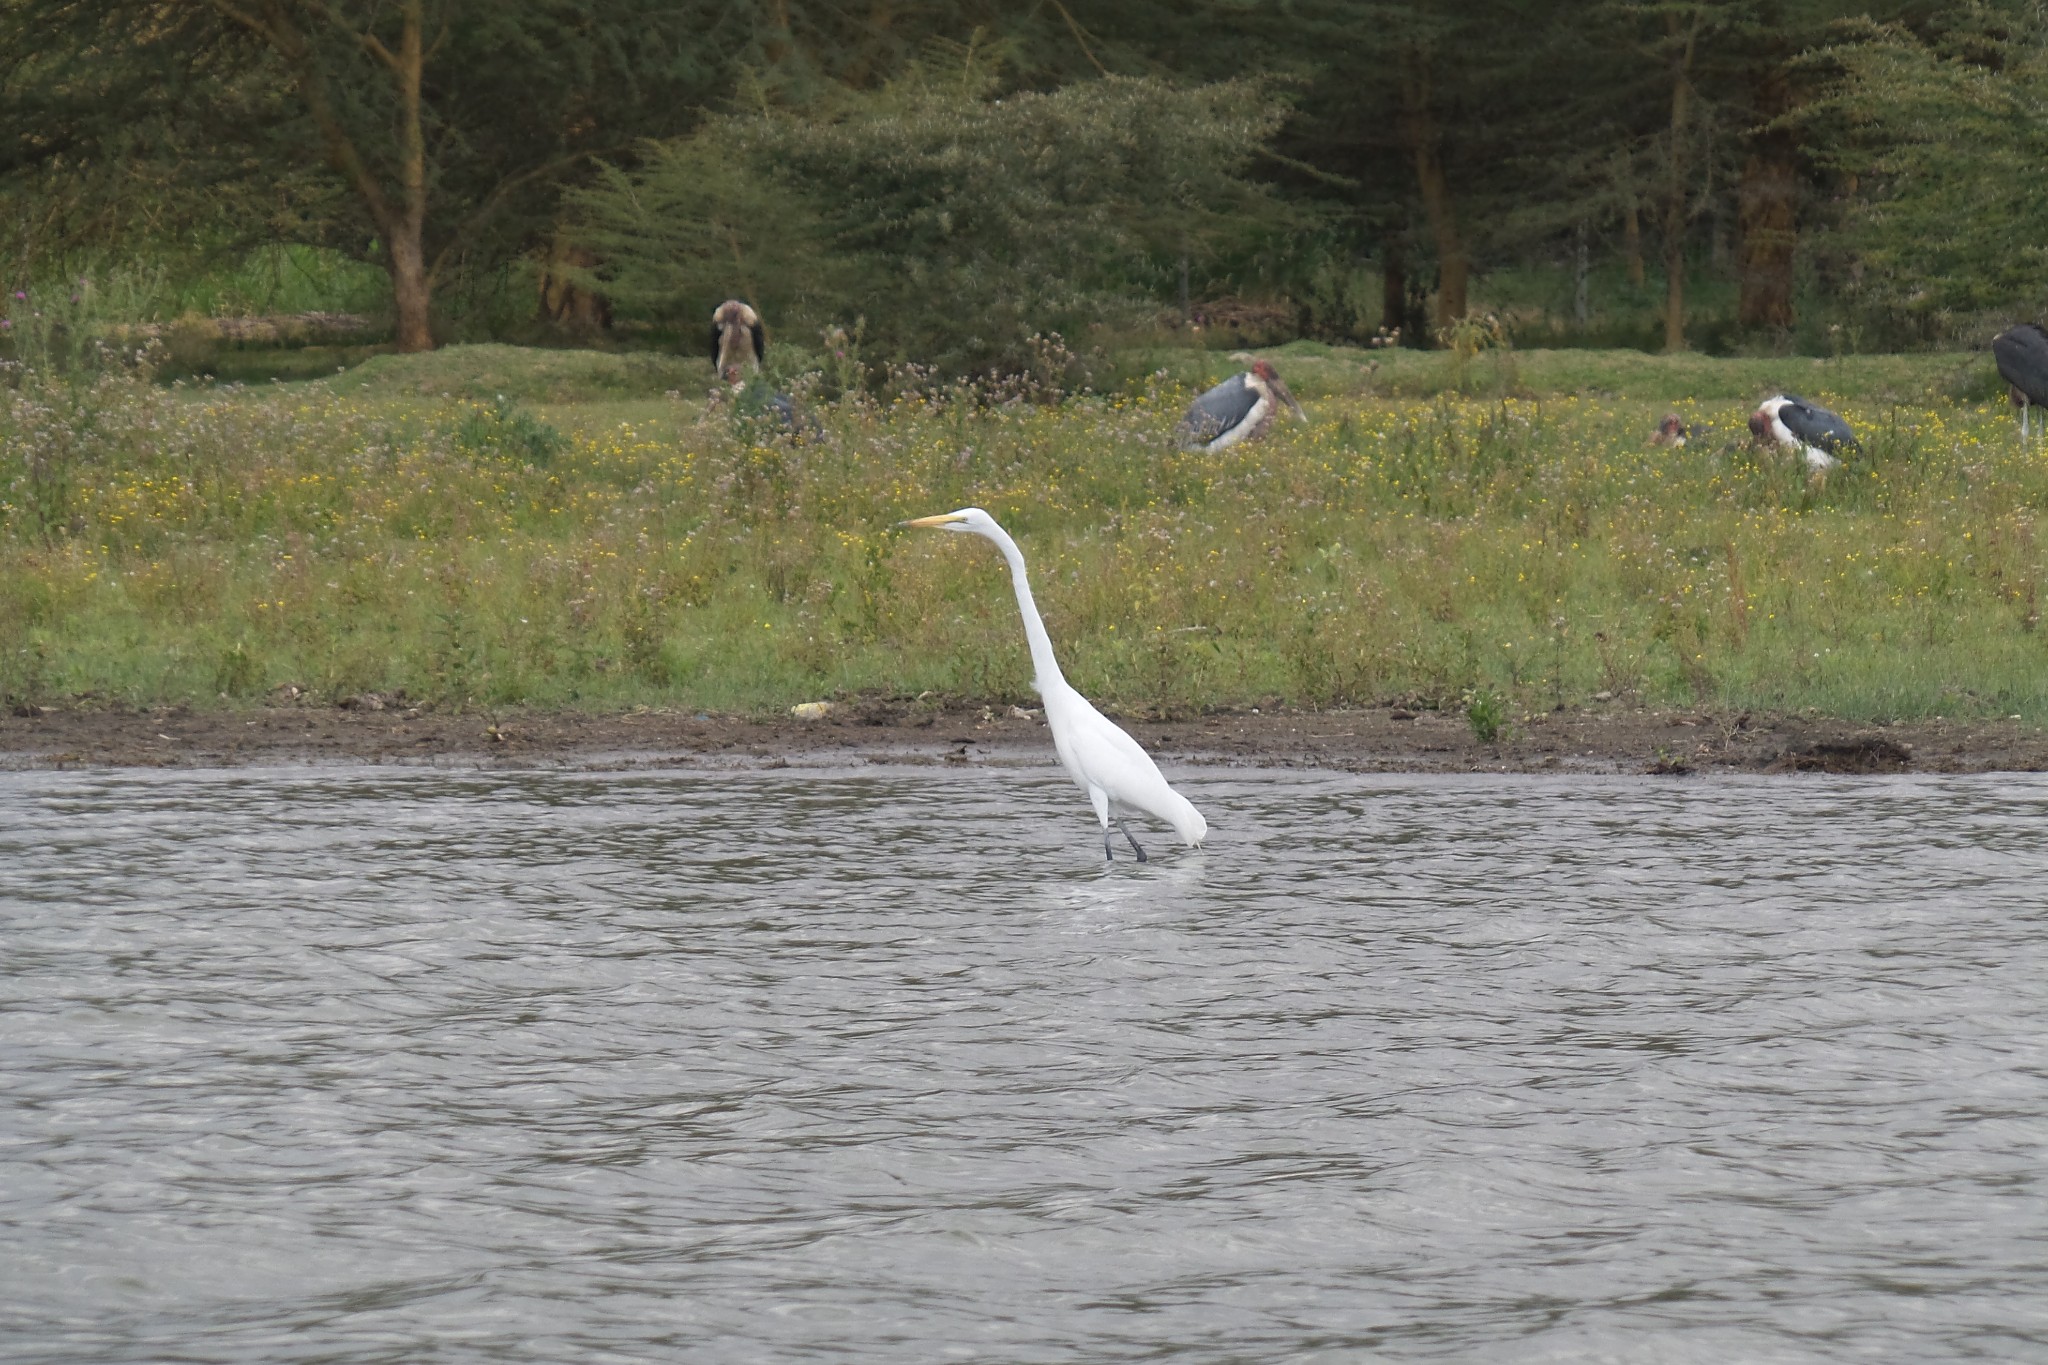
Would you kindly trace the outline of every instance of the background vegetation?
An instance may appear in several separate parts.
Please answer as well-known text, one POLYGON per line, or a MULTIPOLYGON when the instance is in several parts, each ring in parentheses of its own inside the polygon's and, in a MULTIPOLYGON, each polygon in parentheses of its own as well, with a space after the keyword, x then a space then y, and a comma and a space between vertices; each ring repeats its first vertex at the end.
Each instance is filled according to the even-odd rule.
POLYGON ((2032 0, 1634 0, 1534 7, 1511 0, 1299 0, 1285 7, 1224 0, 1045 0, 1037 5, 606 0, 0 0, 0 271, 13 332, 67 306, 81 278, 99 291, 94 326, 262 311, 368 315, 355 344, 568 338, 696 349, 702 317, 725 295, 752 294, 786 340, 863 322, 872 359, 964 373, 1017 366, 1031 334, 1059 330, 1077 351, 1165 332, 1223 347, 1303 336, 1358 343, 1384 330, 1418 346, 1473 309, 1498 313, 1518 343, 1813 354, 1969 343, 2042 308, 2039 88, 2048 63, 2048 22, 2032 0))

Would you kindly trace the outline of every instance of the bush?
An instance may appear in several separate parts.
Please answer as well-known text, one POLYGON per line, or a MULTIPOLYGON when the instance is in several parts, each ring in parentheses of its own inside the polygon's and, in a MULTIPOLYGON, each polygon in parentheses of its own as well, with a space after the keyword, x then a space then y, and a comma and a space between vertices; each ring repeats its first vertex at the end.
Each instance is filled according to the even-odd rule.
POLYGON ((543 469, 569 445, 568 440, 558 429, 500 394, 491 407, 476 406, 468 409, 458 424, 456 434, 458 444, 473 454, 496 455, 543 469))
POLYGON ((593 187, 573 197, 576 239, 606 262, 589 275, 623 312, 662 318, 705 316, 722 297, 746 295, 775 328, 809 330, 866 315, 868 351, 883 364, 918 363, 950 375, 1020 370, 1030 363, 1030 337, 1055 332, 1081 338, 1091 326, 1134 319, 1157 304, 1148 282, 1166 278, 1158 262, 1267 231, 1277 209, 1244 175, 1250 159, 1276 128, 1280 111, 1254 87, 1236 82, 1180 90, 1156 80, 1112 78, 994 100, 971 81, 917 74, 823 116, 772 111, 715 119, 692 138, 649 145, 637 170, 607 168, 593 187))

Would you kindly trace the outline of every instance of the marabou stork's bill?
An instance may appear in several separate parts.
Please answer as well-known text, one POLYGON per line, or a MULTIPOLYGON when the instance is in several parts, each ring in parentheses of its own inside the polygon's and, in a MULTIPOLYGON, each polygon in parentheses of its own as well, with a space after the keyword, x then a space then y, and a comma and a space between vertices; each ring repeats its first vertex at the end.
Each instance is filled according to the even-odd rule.
POLYGON ((1690 434, 1689 428, 1676 413, 1668 413, 1662 419, 1658 429, 1649 439, 1650 445, 1670 448, 1681 448, 1686 445, 1690 434))
POLYGON ((2008 384, 2012 403, 2019 408, 2022 442, 2029 438, 2029 408, 2034 405, 2048 404, 2048 331, 2033 323, 2021 323, 1996 336, 1991 344, 1998 371, 2008 384))
POLYGON ((1250 369, 1222 382, 1195 399, 1175 431, 1181 449, 1217 451, 1243 440, 1255 439, 1266 432, 1279 406, 1284 404, 1303 423, 1309 419, 1267 360, 1253 360, 1250 369))
POLYGON ((740 383, 743 368, 758 372, 765 357, 765 330, 756 311, 742 300, 730 299, 715 308, 712 318, 711 346, 718 375, 728 384, 740 383))
POLYGON ((1837 414, 1792 395, 1777 395, 1764 400, 1749 419, 1750 431, 1759 440, 1773 440, 1781 447, 1801 452, 1809 469, 1824 471, 1839 465, 1838 452, 1861 448, 1849 427, 1837 414))

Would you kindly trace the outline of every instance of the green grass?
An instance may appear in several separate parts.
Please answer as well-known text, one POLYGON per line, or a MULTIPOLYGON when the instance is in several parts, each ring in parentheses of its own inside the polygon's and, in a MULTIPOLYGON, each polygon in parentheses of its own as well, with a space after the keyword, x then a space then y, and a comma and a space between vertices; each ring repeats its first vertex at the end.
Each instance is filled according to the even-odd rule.
POLYGON ((701 398, 715 380, 708 360, 700 356, 685 357, 649 352, 614 352, 574 349, 552 350, 488 343, 445 347, 432 353, 413 355, 379 354, 330 382, 334 392, 365 397, 422 397, 493 402, 498 396, 533 403, 584 403, 633 398, 659 398, 671 390, 701 398))
POLYGON ((1396 355, 1368 383, 1355 354, 1296 345, 1277 354, 1316 419, 1214 456, 1175 451, 1169 434, 1208 356, 1173 356, 1185 379, 1140 394, 1039 408, 914 400, 821 409, 822 434, 800 445, 663 393, 702 393, 702 367, 657 358, 471 347, 377 360, 325 383, 193 392, 110 378, 85 387, 28 379, 0 399, 0 694, 47 702, 87 694, 135 703, 243 704, 288 683, 328 698, 392 690, 444 705, 771 707, 863 687, 1022 699, 1030 669, 1001 562, 981 541, 893 529, 899 519, 974 503, 991 509, 1022 542, 1052 634, 1075 684, 1115 707, 1174 712, 1275 696, 1321 706, 1407 695, 1455 708, 1495 695, 1516 713, 1609 693, 1650 702, 1814 709, 1851 718, 2012 713, 2048 720, 2048 642, 2038 628, 2048 460, 2019 448, 2003 407, 1942 397, 1968 357, 1863 357, 1828 363, 1516 353, 1518 398, 1390 395, 1390 369, 1425 390, 1451 357, 1396 355), (1780 383, 1837 406, 1866 436, 1868 457, 1821 486, 1745 445, 1748 401, 1780 383), (1694 423, 1697 439, 1678 453, 1643 444, 1667 406, 1694 423))

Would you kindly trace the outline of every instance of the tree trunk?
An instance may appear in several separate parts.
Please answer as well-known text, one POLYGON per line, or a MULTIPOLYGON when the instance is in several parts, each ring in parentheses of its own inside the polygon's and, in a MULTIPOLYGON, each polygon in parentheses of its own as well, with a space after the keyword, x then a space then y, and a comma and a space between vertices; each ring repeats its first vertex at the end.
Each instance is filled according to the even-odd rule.
POLYGON ((1666 291, 1664 322, 1664 349, 1668 354, 1687 350, 1684 330, 1684 294, 1685 278, 1684 235, 1681 227, 1679 231, 1669 236, 1665 245, 1666 291))
POLYGON ((401 352, 430 351, 434 346, 430 325, 431 289, 417 235, 388 241, 386 266, 393 290, 396 347, 401 352))
POLYGON ((402 206, 396 221, 387 226, 389 269, 393 280, 398 350, 404 353, 434 349, 429 323, 432 281, 426 265, 423 241, 427 202, 426 156, 421 97, 424 60, 422 0, 405 0, 401 7, 403 22, 398 53, 384 55, 399 88, 402 206))
POLYGON ((1589 288, 1590 262, 1589 228, 1582 219, 1574 228, 1574 270, 1573 315, 1575 324, 1582 329, 1588 325, 1590 318, 1590 292, 1589 288))
POLYGON ((1441 328, 1466 315, 1469 263, 1459 232, 1455 208, 1441 154, 1441 131, 1431 106, 1432 93, 1427 53, 1411 52, 1403 87, 1404 103, 1403 128, 1415 165, 1419 188, 1437 252, 1440 274, 1436 321, 1441 328))
MULTIPOLYGON (((1799 149, 1796 133, 1788 129, 1770 128, 1751 139, 1751 150, 1744 163, 1738 193, 1738 268, 1739 284, 1738 321, 1744 325, 1787 329, 1794 325, 1793 288, 1797 233, 1796 211, 1799 149)), ((1760 122, 1773 121, 1791 108, 1791 86, 1782 68, 1774 68, 1758 84, 1756 114, 1760 122)))
POLYGON ((764 40, 763 53, 767 65, 771 70, 779 68, 788 60, 793 47, 793 38, 787 0, 768 0, 769 18, 768 32, 764 40))
POLYGON ((1631 198, 1626 207, 1623 226, 1624 255, 1628 280, 1632 286, 1639 288, 1645 284, 1646 278, 1639 209, 1635 200, 1631 198))
POLYGON ((586 271, 599 264, 597 256, 586 248, 564 243, 557 240, 550 251, 539 281, 539 307, 542 318, 558 327, 571 332, 594 333, 609 329, 613 317, 610 301, 601 293, 584 287, 562 273, 564 267, 586 271))
POLYGON ((1399 332, 1405 324, 1407 309, 1407 277, 1401 241, 1398 236, 1389 236, 1382 251, 1382 312, 1380 326, 1386 332, 1399 332))
POLYGON ((1684 326, 1685 248, 1690 214, 1688 206, 1690 158, 1688 139, 1691 110, 1690 68, 1703 15, 1696 9, 1690 31, 1681 35, 1679 14, 1667 11, 1665 18, 1666 35, 1671 45, 1671 84, 1669 141, 1662 220, 1666 292, 1664 319, 1664 348, 1667 353, 1686 350, 1684 326))

